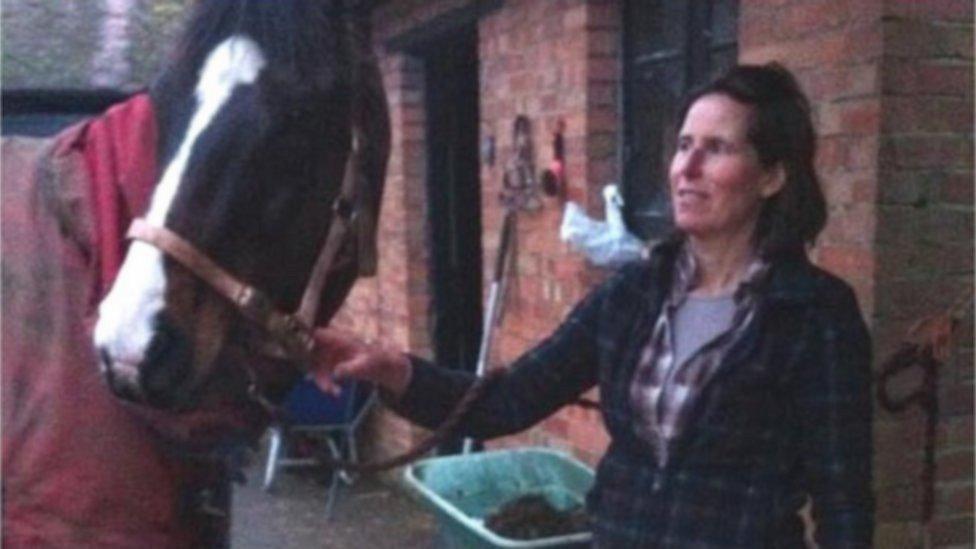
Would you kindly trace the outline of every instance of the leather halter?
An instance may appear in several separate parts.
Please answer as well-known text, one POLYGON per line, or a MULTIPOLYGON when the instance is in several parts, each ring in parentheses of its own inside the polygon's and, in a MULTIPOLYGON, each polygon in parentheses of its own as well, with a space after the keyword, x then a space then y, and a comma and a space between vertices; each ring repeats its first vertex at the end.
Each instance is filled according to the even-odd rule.
POLYGON ((314 345, 313 332, 326 279, 335 258, 356 218, 356 213, 349 198, 352 194, 356 176, 354 168, 358 142, 354 136, 353 146, 346 163, 341 192, 333 205, 333 215, 325 242, 320 251, 311 272, 298 309, 290 314, 276 308, 272 299, 262 291, 242 281, 223 268, 185 239, 167 228, 154 225, 141 218, 134 219, 127 232, 128 238, 145 242, 159 249, 206 283, 216 292, 230 301, 241 315, 261 328, 271 337, 271 344, 261 350, 272 358, 296 360, 304 371, 314 345))
MULTIPOLYGON (((298 309, 293 314, 278 310, 270 297, 258 289, 240 280, 197 249, 189 242, 165 227, 155 226, 140 218, 134 220, 126 236, 155 246, 191 272, 232 303, 241 315, 264 330, 271 338, 260 350, 265 354, 277 359, 291 359, 298 363, 299 369, 306 370, 314 344, 312 333, 316 322, 323 291, 330 269, 352 226, 360 224, 359 213, 360 202, 355 200, 360 174, 356 171, 364 149, 370 145, 370 141, 355 115, 363 98, 354 95, 350 107, 352 142, 345 166, 340 192, 333 205, 333 214, 328 233, 310 274, 298 309)), ((368 34, 351 32, 359 27, 349 22, 351 47, 360 57, 369 53, 368 34)), ((352 65, 350 81, 359 86, 361 74, 357 59, 352 65)), ((253 384, 256 376, 249 370, 253 384)))

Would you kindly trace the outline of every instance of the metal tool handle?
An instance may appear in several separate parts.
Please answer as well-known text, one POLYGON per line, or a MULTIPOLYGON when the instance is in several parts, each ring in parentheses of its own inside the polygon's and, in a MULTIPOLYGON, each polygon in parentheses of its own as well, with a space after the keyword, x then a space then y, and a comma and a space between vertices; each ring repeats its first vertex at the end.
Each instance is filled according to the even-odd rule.
MULTIPOLYGON (((483 329, 475 373, 479 378, 484 376, 489 357, 495 326, 500 323, 501 318, 499 314, 504 297, 507 269, 516 214, 514 209, 508 209, 503 220, 499 250, 496 256, 492 281, 490 286, 486 309, 483 322, 483 329)), ((470 453, 473 445, 473 438, 464 438, 462 449, 463 454, 470 453)))

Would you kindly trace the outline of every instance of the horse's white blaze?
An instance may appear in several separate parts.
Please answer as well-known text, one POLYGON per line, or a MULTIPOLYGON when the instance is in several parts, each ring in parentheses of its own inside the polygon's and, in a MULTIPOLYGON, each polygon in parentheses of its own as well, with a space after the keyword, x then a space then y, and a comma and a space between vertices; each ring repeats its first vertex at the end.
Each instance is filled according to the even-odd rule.
MULTIPOLYGON (((134 365, 141 363, 154 332, 153 319, 164 307, 165 279, 162 253, 150 245, 136 241, 131 246, 111 290, 99 306, 99 318, 94 332, 95 345, 109 353, 113 361, 134 365)), ((163 225, 185 171, 193 147, 200 134, 206 129, 237 86, 254 82, 265 64, 265 59, 258 45, 247 37, 233 36, 224 41, 211 52, 203 66, 195 92, 197 106, 183 141, 154 191, 146 218, 152 225, 163 225)))

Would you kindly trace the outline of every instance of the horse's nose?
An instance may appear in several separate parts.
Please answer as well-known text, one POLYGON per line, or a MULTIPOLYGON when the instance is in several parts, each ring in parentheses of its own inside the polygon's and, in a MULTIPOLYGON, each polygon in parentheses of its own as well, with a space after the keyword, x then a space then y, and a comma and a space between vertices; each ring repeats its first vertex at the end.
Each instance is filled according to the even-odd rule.
POLYGON ((105 380, 111 392, 116 396, 122 399, 137 402, 141 402, 143 397, 138 380, 138 372, 134 367, 120 364, 115 362, 108 351, 103 348, 99 349, 100 366, 105 380))
POLYGON ((160 320, 153 336, 140 369, 139 384, 147 404, 159 408, 173 408, 181 399, 181 391, 190 373, 192 354, 186 338, 168 323, 160 320))

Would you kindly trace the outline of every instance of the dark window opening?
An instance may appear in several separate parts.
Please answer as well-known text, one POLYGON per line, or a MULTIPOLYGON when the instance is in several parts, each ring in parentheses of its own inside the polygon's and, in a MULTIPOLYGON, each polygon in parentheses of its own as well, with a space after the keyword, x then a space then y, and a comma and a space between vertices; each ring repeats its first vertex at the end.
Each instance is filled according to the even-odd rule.
POLYGON ((626 0, 624 7, 624 114, 623 191, 625 202, 625 219, 631 231, 644 238, 659 237, 671 228, 670 204, 667 189, 667 175, 677 111, 681 98, 691 89, 733 65, 737 59, 737 34, 738 0, 714 0, 707 2, 691 2, 684 0, 626 0))

